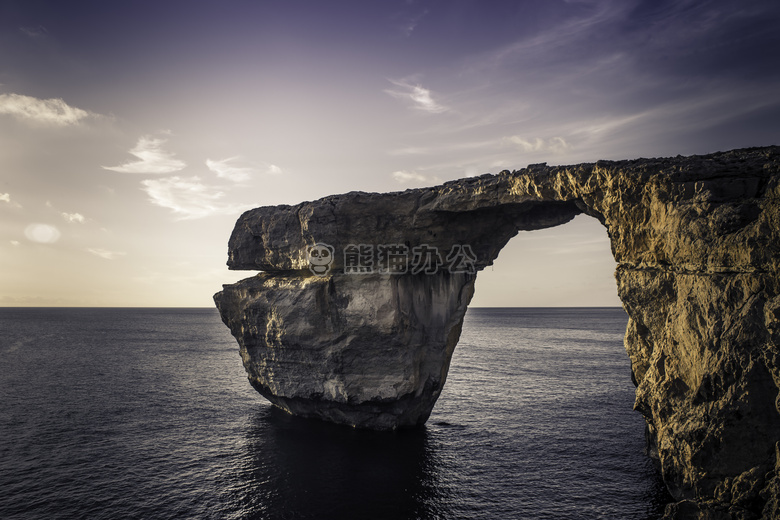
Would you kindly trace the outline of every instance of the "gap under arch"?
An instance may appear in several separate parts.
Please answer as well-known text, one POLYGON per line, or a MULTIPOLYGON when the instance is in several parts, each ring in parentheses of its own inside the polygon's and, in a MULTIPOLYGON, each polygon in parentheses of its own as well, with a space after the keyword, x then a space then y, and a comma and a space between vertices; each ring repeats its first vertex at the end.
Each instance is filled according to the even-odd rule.
POLYGON ((493 264, 478 273, 475 293, 469 307, 622 307, 617 291, 614 275, 616 266, 606 229, 597 219, 580 213, 571 221, 563 225, 532 231, 521 231, 504 246, 493 264))

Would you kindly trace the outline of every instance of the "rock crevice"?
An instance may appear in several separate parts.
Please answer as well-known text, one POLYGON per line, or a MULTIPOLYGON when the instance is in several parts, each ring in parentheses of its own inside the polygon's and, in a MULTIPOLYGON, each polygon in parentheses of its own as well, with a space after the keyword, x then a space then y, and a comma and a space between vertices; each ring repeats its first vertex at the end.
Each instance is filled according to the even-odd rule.
POLYGON ((239 219, 229 241, 229 268, 264 272, 225 288, 214 297, 222 317, 237 339, 250 382, 267 400, 292 413, 367 428, 390 429, 424 423, 441 391, 479 270, 491 265, 503 246, 517 233, 564 224, 582 212, 596 218, 606 227, 615 261, 618 292, 629 318, 624 342, 637 388, 635 408, 647 419, 650 452, 656 455, 665 483, 680 502, 669 508, 668 516, 722 518, 780 517, 780 467, 776 467, 780 427, 777 398, 780 381, 780 284, 778 277, 780 238, 780 146, 729 151, 705 156, 609 161, 568 166, 532 165, 524 169, 449 182, 435 187, 381 194, 354 192, 290 206, 263 207, 246 212, 239 219), (370 246, 373 273, 352 274, 347 247, 370 246), (332 247, 324 277, 311 271, 310 247, 323 243, 332 247), (379 272, 391 253, 386 246, 397 246, 408 255, 406 273, 379 272), (435 273, 412 269, 413 255, 433 250, 440 254, 435 273))

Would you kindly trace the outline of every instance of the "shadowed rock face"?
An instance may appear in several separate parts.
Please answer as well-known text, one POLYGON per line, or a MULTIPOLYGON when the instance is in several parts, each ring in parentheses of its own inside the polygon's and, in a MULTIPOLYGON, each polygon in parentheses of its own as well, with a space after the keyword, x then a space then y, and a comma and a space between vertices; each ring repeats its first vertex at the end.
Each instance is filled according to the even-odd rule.
MULTIPOLYGON (((780 381, 780 281, 778 277, 780 238, 780 147, 766 147, 699 156, 596 163, 556 167, 533 165, 521 170, 454 181, 435 187, 388 194, 347 193, 297 205, 257 208, 240 216, 229 242, 229 268, 264 271, 257 276, 225 287, 214 297, 223 319, 238 341, 251 384, 267 399, 291 413, 367 428, 388 429, 425 423, 443 385, 475 282, 475 272, 451 273, 446 255, 464 245, 471 246, 474 272, 489 265, 516 232, 560 225, 582 212, 597 218, 608 231, 615 260, 618 292, 629 317, 625 343, 637 389, 635 407, 647 420, 649 452, 658 461, 665 482, 678 502, 667 509, 668 517, 735 518, 780 517, 780 417, 777 400, 780 381), (350 244, 406 246, 411 261, 416 247, 438 248, 442 263, 435 274, 346 274, 344 250, 350 244), (309 269, 308 248, 316 243, 330 244, 335 253, 326 276, 316 276, 309 269)), ((374 268, 382 264, 375 246, 374 268)))
POLYGON ((273 404, 296 415, 319 418, 363 428, 386 429, 422 424, 426 421, 445 381, 451 357, 460 334, 464 313, 472 296, 475 276, 470 274, 439 276, 344 275, 336 274, 324 277, 265 273, 224 288, 215 298, 223 319, 241 344, 241 354, 252 385, 273 404))

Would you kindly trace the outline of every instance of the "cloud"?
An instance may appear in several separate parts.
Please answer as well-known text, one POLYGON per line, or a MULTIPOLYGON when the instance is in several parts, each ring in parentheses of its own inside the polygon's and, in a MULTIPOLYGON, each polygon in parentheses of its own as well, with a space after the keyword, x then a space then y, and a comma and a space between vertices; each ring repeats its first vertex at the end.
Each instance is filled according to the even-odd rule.
POLYGON ((206 166, 220 178, 226 179, 235 182, 240 182, 248 180, 252 177, 255 172, 255 169, 250 167, 236 165, 235 161, 239 159, 238 156, 221 160, 216 160, 206 159, 206 166))
POLYGON ((24 232, 26 237, 33 242, 49 244, 57 242, 61 235, 60 231, 55 227, 47 224, 34 223, 27 226, 24 232))
POLYGON ((383 91, 395 98, 401 99, 412 100, 414 108, 431 113, 441 113, 449 110, 449 108, 439 103, 433 99, 431 91, 418 84, 413 84, 403 81, 396 81, 390 80, 395 86, 400 88, 400 90, 387 89, 383 91))
POLYGON ((410 172, 403 170, 405 171, 396 171, 392 173, 393 178, 397 181, 401 183, 412 181, 424 181, 428 179, 424 176, 415 172, 410 172))
POLYGON ((152 203, 171 210, 182 219, 195 219, 217 214, 233 214, 252 207, 245 205, 227 204, 221 201, 225 194, 214 187, 202 183, 199 177, 195 176, 187 178, 175 176, 169 178, 145 180, 141 182, 144 190, 152 203))
POLYGON ((414 15, 407 19, 403 22, 400 28, 401 31, 406 37, 410 37, 413 32, 416 28, 422 19, 427 15, 429 11, 427 9, 415 15, 414 15))
POLYGON ((0 114, 10 115, 19 120, 57 126, 77 125, 82 119, 97 115, 85 110, 69 106, 61 99, 40 99, 33 97, 11 93, 9 94, 0 94, 0 114))
POLYGON ((86 251, 101 258, 108 260, 113 260, 119 257, 126 255, 126 252, 119 252, 111 251, 100 248, 87 248, 86 251))
POLYGON ((528 35, 522 33, 518 40, 500 49, 495 56, 496 60, 500 62, 518 55, 542 55, 549 58, 551 54, 574 45, 581 45, 583 38, 592 38, 593 31, 597 28, 613 25, 617 25, 616 21, 623 20, 632 8, 631 3, 608 1, 585 2, 578 2, 580 8, 572 11, 579 13, 574 16, 558 18, 545 25, 547 29, 540 31, 528 31, 528 35))
POLYGON ((78 213, 70 213, 62 212, 61 215, 65 220, 71 223, 84 223, 86 219, 84 216, 78 213))
POLYGON ((124 173, 163 174, 172 173, 180 170, 187 166, 185 162, 175 158, 175 154, 165 151, 162 147, 168 140, 147 136, 141 136, 134 148, 129 151, 130 154, 138 158, 140 160, 127 162, 123 165, 110 167, 103 166, 103 169, 124 173))
POLYGON ((266 170, 266 174, 273 175, 279 175, 283 173, 282 169, 276 165, 272 164, 270 164, 266 170))
MULTIPOLYGON (((215 160, 207 159, 206 166, 220 178, 226 179, 237 183, 249 180, 253 176, 258 172, 258 168, 247 166, 242 166, 235 163, 240 159, 238 156, 221 160, 215 160)), ((274 164, 265 163, 262 167, 262 173, 269 175, 279 175, 283 173, 283 169, 274 164)))
POLYGON ((10 240, 10 243, 14 246, 19 246, 20 244, 20 242, 16 240, 10 240))
POLYGON ((412 184, 410 183, 419 184, 434 184, 440 182, 439 177, 428 177, 414 171, 399 170, 392 173, 393 178, 399 183, 404 184, 412 184))
POLYGON ((559 152, 569 148, 569 144, 561 137, 554 137, 547 139, 538 138, 528 139, 516 135, 505 138, 506 141, 518 147, 525 152, 531 152, 544 151, 559 152))
POLYGON ((11 202, 10 195, 9 193, 0 193, 0 202, 4 202, 9 203, 11 202))
POLYGON ((43 25, 39 25, 34 27, 23 26, 18 29, 24 34, 29 37, 33 39, 40 39, 44 38, 48 35, 48 31, 43 25))

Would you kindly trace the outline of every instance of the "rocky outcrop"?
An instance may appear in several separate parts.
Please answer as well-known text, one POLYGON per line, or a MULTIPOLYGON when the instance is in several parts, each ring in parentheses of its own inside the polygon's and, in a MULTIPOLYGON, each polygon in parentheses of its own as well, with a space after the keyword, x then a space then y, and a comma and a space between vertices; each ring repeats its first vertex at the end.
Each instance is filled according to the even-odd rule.
POLYGON ((377 274, 356 276, 336 274, 325 277, 264 273, 226 288, 215 297, 222 316, 241 346, 241 355, 253 386, 274 405, 297 415, 313 417, 364 428, 387 429, 421 424, 426 421, 445 381, 451 357, 459 336, 464 313, 473 293, 474 274, 457 274, 449 276, 392 276, 377 274))
POLYGON ((229 268, 264 271, 256 276, 226 287, 214 297, 223 319, 237 339, 251 384, 267 399, 289 412, 361 427, 387 429, 424 423, 442 389, 478 271, 492 262, 506 242, 518 232, 560 225, 582 212, 595 217, 607 228, 617 266, 618 293, 630 318, 624 341, 637 387, 635 407, 647 420, 649 447, 676 502, 666 512, 670 518, 731 518, 780 517, 780 417, 777 398, 780 381, 780 284, 777 276, 780 244, 780 146, 696 156, 597 163, 555 167, 541 165, 446 183, 440 186, 387 194, 347 193, 293 206, 257 208, 240 216, 229 242, 229 268))

